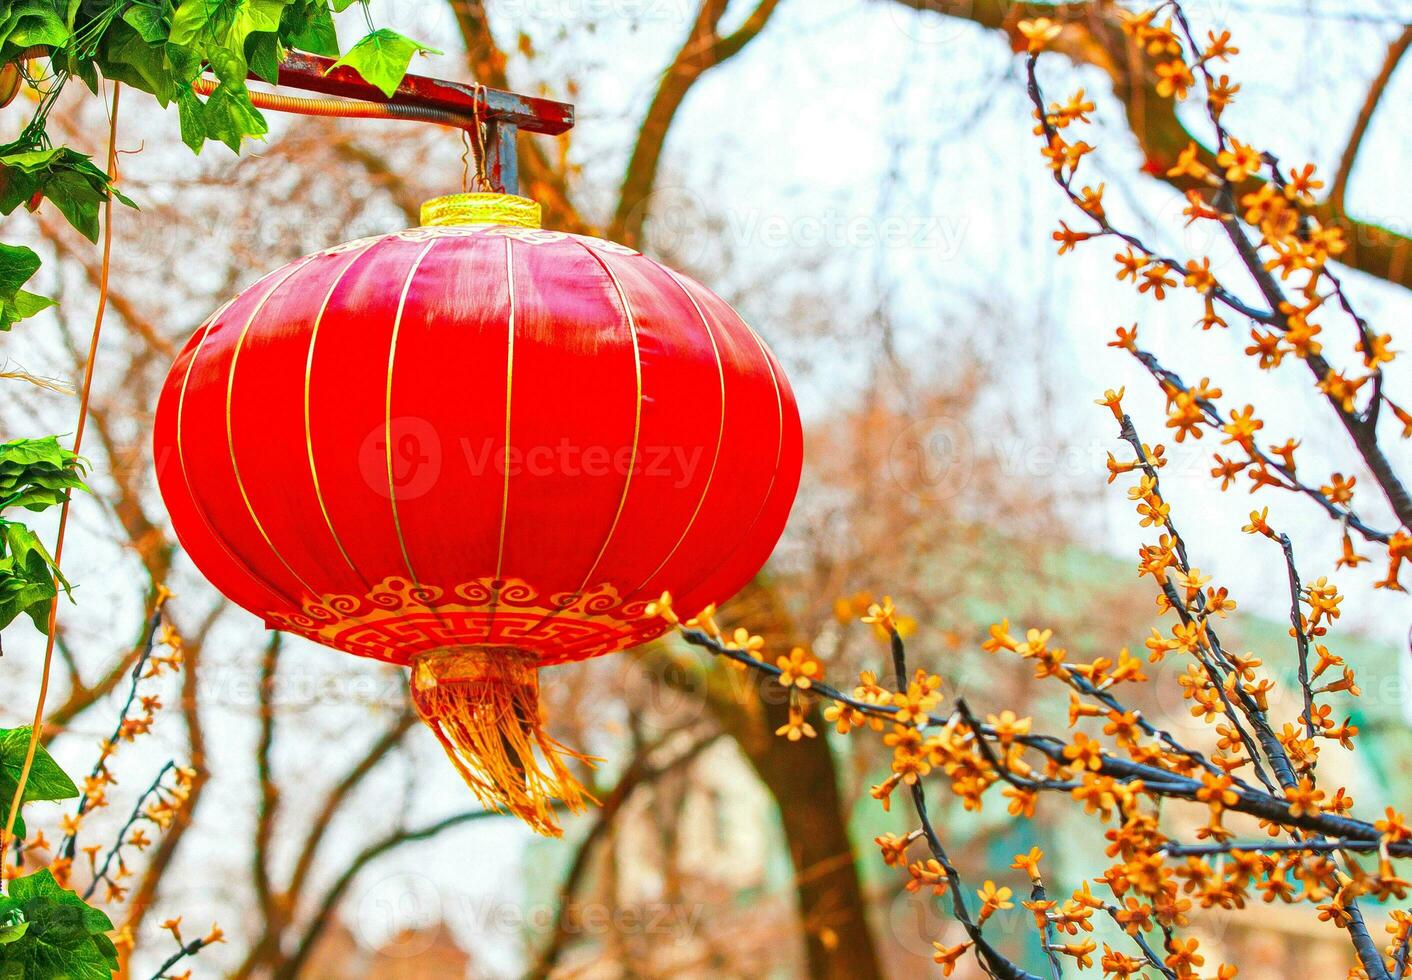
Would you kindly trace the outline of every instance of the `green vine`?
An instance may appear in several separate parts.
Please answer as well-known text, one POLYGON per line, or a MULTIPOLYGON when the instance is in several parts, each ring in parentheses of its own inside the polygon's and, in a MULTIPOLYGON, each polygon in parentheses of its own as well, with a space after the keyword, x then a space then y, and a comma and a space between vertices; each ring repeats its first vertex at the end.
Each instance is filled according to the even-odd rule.
MULTIPOLYGON (((391 96, 416 53, 434 50, 371 22, 365 3, 361 12, 368 33, 345 53, 340 50, 334 18, 360 0, 16 0, 0 6, 0 92, 7 96, 21 85, 29 87, 35 109, 15 137, 0 145, 0 215, 50 204, 82 235, 97 243, 103 207, 111 200, 135 208, 88 155, 50 140, 47 117, 70 82, 77 78, 97 97, 105 79, 149 93, 164 107, 175 105, 181 140, 197 154, 211 140, 238 152, 246 139, 261 139, 269 129, 246 84, 251 76, 274 84, 285 51, 295 49, 336 59, 391 96), (209 72, 218 84, 204 99, 193 90, 193 82, 209 72)), ((83 489, 84 461, 60 445, 57 435, 0 443, 0 630, 26 617, 42 632, 47 632, 51 605, 70 588, 38 534, 14 515, 62 506, 72 491, 83 489)), ((8 898, 0 893, 0 980, 46 980, 53 977, 107 977, 119 967, 108 918, 43 870, 13 881, 8 898)), ((23 769, 31 729, 0 729, 0 808, 5 806, 24 780, 23 802, 60 801, 78 796, 72 781, 41 747, 30 769, 23 769)), ((0 243, 0 333, 54 305, 52 300, 25 288, 40 269, 40 258, 30 247, 0 243)), ((25 827, 17 814, 17 835, 22 841, 25 827)))

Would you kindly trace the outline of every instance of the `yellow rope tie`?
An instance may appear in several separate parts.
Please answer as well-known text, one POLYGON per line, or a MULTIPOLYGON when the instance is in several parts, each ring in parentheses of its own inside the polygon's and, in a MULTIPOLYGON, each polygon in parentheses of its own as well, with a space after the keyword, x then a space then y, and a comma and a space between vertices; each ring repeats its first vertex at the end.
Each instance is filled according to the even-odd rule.
POLYGON ((538 229, 542 227, 542 208, 534 201, 520 196, 498 193, 462 193, 442 196, 428 200, 420 207, 421 225, 427 227, 467 226, 474 225, 500 225, 538 229))

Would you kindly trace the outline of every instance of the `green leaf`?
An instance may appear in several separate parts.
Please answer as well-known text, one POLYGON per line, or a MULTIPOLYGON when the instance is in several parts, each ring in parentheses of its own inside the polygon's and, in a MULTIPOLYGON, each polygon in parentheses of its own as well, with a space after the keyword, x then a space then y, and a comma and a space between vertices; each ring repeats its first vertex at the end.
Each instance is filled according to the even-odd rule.
POLYGON ((213 15, 220 9, 219 5, 206 0, 183 0, 173 16, 168 39, 169 44, 185 46, 197 41, 209 31, 213 15))
MULTIPOLYGON (((36 749, 36 755, 28 778, 22 803, 41 801, 58 801, 77 798, 79 792, 72 780, 53 759, 41 744, 36 749)), ((16 789, 28 746, 30 726, 14 729, 0 729, 0 809, 7 811, 16 789)), ((27 832, 22 818, 17 815, 15 834, 22 839, 27 832)), ((0 904, 0 925, 3 925, 6 907, 0 904)))
POLYGON ((220 81, 243 87, 245 83, 248 66, 243 49, 232 50, 222 46, 215 46, 207 48, 207 57, 210 68, 220 81))
POLYGON ((441 52, 388 29, 379 29, 366 36, 331 68, 347 65, 357 71, 364 79, 378 88, 390 99, 408 70, 412 56, 419 52, 439 54, 441 52))
POLYGON ((244 137, 263 137, 269 130, 263 116, 251 105, 245 85, 227 81, 218 86, 206 100, 203 113, 207 137, 223 141, 233 152, 238 152, 244 137))
POLYGON ((0 895, 0 945, 5 945, 22 938, 29 925, 19 904, 9 897, 0 895))
POLYGON ((135 207, 130 199, 110 187, 107 174, 96 166, 89 157, 66 147, 43 149, 17 148, 12 146, 0 148, 0 213, 7 214, 29 201, 38 193, 51 200, 72 225, 92 241, 97 241, 99 208, 110 194, 120 202, 135 207))
MULTIPOLYGON (((4 628, 22 613, 28 614, 38 630, 47 634, 50 604, 56 596, 54 564, 51 557, 37 537, 22 524, 3 522, 0 549, 6 553, 0 559, 0 629, 4 628)), ((67 584, 60 578, 61 586, 67 584)))
POLYGON ((24 935, 16 941, 0 947, 0 978, 7 977, 7 970, 14 976, 48 980, 109 980, 118 967, 116 952, 106 934, 112 930, 112 923, 104 913, 90 906, 75 893, 61 887, 48 869, 11 882, 11 896, 30 925, 24 935), (13 974, 13 964, 19 964, 22 973, 13 974))
POLYGON ((15 299, 12 305, 15 320, 5 323, 5 314, 0 311, 0 330, 7 329, 15 322, 28 318, 43 310, 58 305, 53 299, 23 290, 18 290, 15 295, 15 299))
POLYGON ((357 2, 363 2, 363 0, 332 0, 332 5, 334 12, 341 13, 357 2))
POLYGON ((151 43, 163 42, 167 40, 167 29, 160 7, 135 4, 123 14, 123 20, 135 29, 144 41, 151 43))
POLYGON ((17 5, 11 13, 9 20, 11 27, 5 42, 17 48, 25 48, 40 45, 55 47, 63 46, 71 36, 70 30, 57 12, 53 3, 46 0, 28 0, 17 5))
POLYGON ((33 276, 40 266, 41 262, 37 253, 27 247, 0 244, 0 294, 12 294, 33 276))
POLYGON ((341 54, 333 19, 325 0, 314 0, 299 7, 291 7, 286 14, 283 25, 283 33, 288 45, 297 49, 324 56, 337 58, 341 54))
MULTIPOLYGON (((38 512, 60 504, 74 489, 85 489, 82 478, 84 462, 52 437, 33 440, 21 440, 0 444, 0 512, 16 507, 38 512)), ((6 627, 22 613, 27 613, 42 632, 47 630, 50 605, 56 595, 55 581, 68 592, 68 584, 54 566, 51 557, 40 540, 25 525, 0 518, 0 628, 6 627)))
POLYGON ((54 304, 52 300, 19 288, 39 269, 40 260, 37 254, 27 247, 0 244, 0 331, 7 331, 17 322, 27 318, 54 304))
POLYGON ((275 35, 271 33, 259 33, 251 36, 246 45, 247 60, 252 72, 263 80, 273 85, 277 84, 279 76, 279 65, 283 50, 275 35))
POLYGON ((0 443, 0 512, 12 507, 21 507, 37 512, 60 503, 68 491, 86 489, 82 478, 85 465, 82 459, 59 444, 55 436, 0 443))
POLYGON ((289 0, 243 0, 236 9, 224 39, 225 46, 234 49, 240 48, 251 34, 259 32, 273 33, 278 31, 281 18, 289 0))
MULTIPOLYGON (((25 779, 23 804, 42 801, 52 802, 78 798, 79 790, 68 775, 41 744, 34 749, 34 763, 30 768, 30 778, 25 779)), ((8 811, 16 789, 20 783, 20 772, 24 767, 24 756, 30 746, 30 725, 19 729, 0 729, 0 811, 8 811)), ((17 815, 13 831, 23 840, 26 832, 23 819, 17 815)), ((0 904, 0 925, 4 924, 7 906, 0 904)))
POLYGON ((176 86, 166 62, 164 45, 147 41, 137 29, 125 24, 112 26, 105 40, 103 66, 105 76, 127 83, 154 95, 163 106, 167 105, 175 95, 176 86))
POLYGON ((80 458, 59 444, 57 437, 48 436, 37 439, 25 439, 0 443, 0 471, 7 471, 17 467, 26 467, 47 466, 64 468, 73 466, 80 458))
POLYGON ((178 107, 180 131, 183 142, 194 152, 199 154, 207 138, 207 132, 204 115, 204 105, 191 89, 184 86, 178 89, 176 99, 178 107))
MULTIPOLYGON (((26 785, 22 802, 59 801, 78 798, 80 790, 41 744, 37 749, 26 785)), ((0 795, 7 805, 15 790, 27 751, 31 728, 26 726, 12 729, 0 729, 0 795)))

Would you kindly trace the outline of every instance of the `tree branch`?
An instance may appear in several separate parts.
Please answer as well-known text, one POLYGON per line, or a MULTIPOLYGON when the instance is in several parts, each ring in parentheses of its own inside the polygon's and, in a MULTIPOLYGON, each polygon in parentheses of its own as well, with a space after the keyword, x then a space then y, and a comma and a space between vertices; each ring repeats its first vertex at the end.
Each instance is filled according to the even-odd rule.
POLYGON ((274 630, 267 642, 261 664, 258 699, 260 733, 256 751, 256 762, 260 793, 252 857, 252 878, 257 902, 265 921, 267 931, 279 932, 282 928, 282 919, 271 882, 269 859, 270 844, 279 805, 280 791, 273 772, 271 759, 275 734, 275 712, 273 701, 281 651, 283 634, 274 630))
POLYGON ((367 847, 356 856, 319 902, 316 912, 300 940, 293 955, 272 973, 273 980, 295 980, 326 928, 333 923, 337 906, 348 889, 367 865, 384 854, 406 843, 430 839, 448 830, 479 820, 504 816, 497 812, 478 809, 453 816, 416 830, 397 830, 367 847))
MULTIPOLYGON (((1043 17, 1065 25, 1066 31, 1049 48, 1077 64, 1098 66, 1112 78, 1114 94, 1124 107, 1129 127, 1146 159, 1144 171, 1182 191, 1198 186, 1189 178, 1167 176, 1180 154, 1193 142, 1199 146, 1198 160, 1209 167, 1215 168, 1215 155, 1190 133, 1177 115, 1174 101, 1157 94, 1154 77, 1143 71, 1141 59, 1134 58, 1117 20, 1117 7, 1110 4, 1071 2, 1055 4, 1032 2, 1010 3, 1005 0, 891 0, 906 7, 964 19, 1007 34, 1015 45, 1024 48, 1018 29, 1019 20, 1043 17)), ((1334 261, 1397 285, 1412 289, 1412 239, 1382 226, 1347 216, 1328 196, 1306 211, 1326 227, 1340 227, 1348 249, 1334 261)), ((1267 182, 1260 176, 1252 176, 1237 187, 1237 196, 1258 190, 1267 182)))
POLYGON ((528 980, 547 980, 572 935, 571 920, 571 902, 588 870, 590 859, 624 805, 636 790, 653 782, 665 774, 689 764, 723 734, 715 732, 695 740, 689 748, 665 763, 653 766, 649 760, 661 743, 652 744, 635 756, 595 814, 594 822, 576 850, 573 860, 559 890, 559 901, 551 934, 533 965, 525 975, 528 980))
POLYGON ((726 38, 719 37, 717 29, 729 0, 703 0, 688 37, 663 75, 643 121, 620 187, 617 209, 608 233, 610 238, 632 247, 640 247, 644 225, 648 217, 650 196, 655 185, 668 133, 675 117, 691 88, 706 72, 739 53, 764 29, 778 5, 778 0, 762 0, 742 25, 726 38))
POLYGON ((1396 39, 1390 44, 1380 71, 1371 83, 1354 125, 1330 188, 1329 201, 1336 210, 1343 212, 1346 191, 1359 151, 1373 115, 1398 65, 1412 43, 1412 25, 1407 25, 1396 39))

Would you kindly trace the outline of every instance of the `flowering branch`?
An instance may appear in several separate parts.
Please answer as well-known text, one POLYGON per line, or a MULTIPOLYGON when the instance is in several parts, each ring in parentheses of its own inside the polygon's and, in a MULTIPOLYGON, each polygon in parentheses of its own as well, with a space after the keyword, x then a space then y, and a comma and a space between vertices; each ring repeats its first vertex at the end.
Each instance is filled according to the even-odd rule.
POLYGON ((70 831, 64 837, 58 852, 62 857, 72 861, 76 853, 77 837, 83 817, 96 801, 99 805, 106 799, 106 787, 112 781, 106 765, 122 740, 130 740, 141 731, 150 729, 153 712, 159 704, 153 699, 144 699, 146 712, 137 725, 131 726, 130 715, 137 699, 138 687, 155 647, 159 628, 162 622, 164 605, 171 594, 165 589, 159 587, 158 596, 144 631, 138 659, 130 673, 130 686, 112 733, 101 745, 99 756, 84 783, 84 791, 76 807, 70 831))
POLYGON ((1412 857, 1412 826, 1390 808, 1382 821, 1357 819, 1344 789, 1330 795, 1314 783, 1320 738, 1350 746, 1358 730, 1347 721, 1337 725, 1315 695, 1358 691, 1351 671, 1320 642, 1343 599, 1324 578, 1303 586, 1288 538, 1271 530, 1263 513, 1254 513, 1246 530, 1279 541, 1290 572, 1291 618, 1304 703, 1298 722, 1275 730, 1266 701, 1274 683, 1258 676, 1259 660, 1224 647, 1214 626, 1236 603, 1195 568, 1160 487, 1165 449, 1143 443, 1117 395, 1106 403, 1135 459, 1109 468, 1140 478, 1131 492, 1143 525, 1162 531, 1160 542, 1140 548, 1139 574, 1154 578, 1161 612, 1177 615, 1170 637, 1156 630, 1146 642, 1152 663, 1180 651, 1193 659, 1180 683, 1194 715, 1214 725, 1219 738, 1214 756, 1183 743, 1127 705, 1117 690, 1146 680, 1141 663, 1124 649, 1116 657, 1078 663, 1050 644, 1051 631, 1032 629, 1019 641, 1004 622, 991 626, 984 650, 1016 654, 1034 664, 1036 677, 1058 679, 1071 690, 1070 727, 1087 718, 1099 718, 1120 752, 1079 730, 1067 739, 1034 731, 1032 721, 1007 711, 980 719, 963 697, 939 713, 941 678, 918 669, 909 682, 905 647, 890 598, 871 606, 863 620, 888 638, 895 684, 887 689, 866 671, 851 694, 825 681, 821 665, 800 647, 771 661, 761 639, 740 628, 727 637, 716 623, 712 607, 682 622, 665 594, 649 610, 675 624, 682 639, 789 689, 792 720, 778 732, 794 740, 816 734, 803 720, 805 698, 822 698, 832 704, 823 714, 843 734, 860 727, 891 731, 883 739, 893 752, 892 775, 871 792, 886 807, 895 789, 905 784, 918 824, 907 836, 878 838, 886 863, 907 867, 910 889, 952 894, 951 912, 969 937, 959 946, 936 945, 936 958, 947 974, 969 949, 990 977, 1030 976, 991 945, 982 928, 992 912, 1011 907, 1011 890, 989 881, 975 893, 982 903, 974 916, 964 897, 964 884, 928 815, 923 778, 940 771, 968 809, 981 810, 988 789, 1000 782, 1013 816, 1030 817, 1041 792, 1070 796, 1111 826, 1106 835, 1119 862, 1094 880, 1110 887, 1117 904, 1094 897, 1086 884, 1063 904, 1049 898, 1039 874, 1040 849, 1015 858, 1032 880, 1026 908, 1034 914, 1041 949, 1054 976, 1065 956, 1084 969, 1098 950, 1092 939, 1056 943, 1056 932, 1091 931, 1094 911, 1108 915, 1134 938, 1140 957, 1103 946, 1102 967, 1110 976, 1129 977, 1150 968, 1172 979, 1193 977, 1204 959, 1197 940, 1179 936, 1191 905, 1179 882, 1206 907, 1238 907, 1255 890, 1267 901, 1315 903, 1321 919, 1345 929, 1367 977, 1386 980, 1405 938, 1400 918, 1385 963, 1365 924, 1358 898, 1404 896, 1409 886, 1392 868, 1392 860, 1412 857), (1194 844, 1174 841, 1158 827, 1163 798, 1205 807, 1211 817, 1194 844), (1226 812, 1247 814, 1277 840, 1260 844, 1238 843, 1222 821, 1226 812), (1316 679, 1333 667, 1344 667, 1343 679, 1316 689, 1316 679), (908 862, 907 851, 924 841, 930 859, 908 862), (1358 856, 1376 856, 1376 872, 1359 867, 1358 856), (1145 934, 1160 931, 1162 956, 1145 934), (1248 766, 1257 778, 1253 785, 1237 775, 1248 766))
MULTIPOLYGON (((1135 15, 1120 10, 1123 31, 1133 40, 1135 57, 1155 57, 1158 97, 1182 101, 1201 78, 1207 116, 1218 138, 1214 166, 1193 141, 1165 175, 1187 181, 1187 224, 1213 220, 1220 225, 1262 297, 1263 306, 1240 299, 1212 274, 1209 257, 1180 261, 1164 256, 1110 222, 1103 208, 1102 187, 1074 189, 1082 160, 1095 148, 1083 141, 1068 142, 1060 131, 1087 122, 1095 107, 1081 91, 1067 102, 1046 104, 1036 71, 1041 52, 1061 33, 1061 26, 1043 18, 1019 24, 1029 49, 1026 67, 1029 93, 1053 178, 1071 202, 1093 222, 1094 231, 1076 231, 1063 222, 1053 235, 1063 253, 1092 238, 1115 237, 1128 247, 1116 256, 1119 280, 1127 279, 1160 302, 1180 283, 1204 298, 1203 329, 1228 327, 1216 305, 1250 320, 1253 345, 1245 350, 1268 371, 1289 356, 1304 361, 1401 525, 1412 525, 1412 497, 1380 446, 1377 428, 1380 410, 1385 404, 1404 425, 1404 438, 1412 434, 1412 415, 1390 401, 1385 391, 1382 366, 1393 359, 1389 335, 1377 335, 1355 309, 1328 261, 1346 250, 1340 227, 1321 227, 1312 214, 1312 191, 1322 186, 1311 165, 1282 172, 1276 158, 1239 141, 1225 129, 1221 115, 1240 88, 1223 75, 1217 80, 1209 66, 1238 54, 1227 31, 1199 44, 1179 0, 1169 0, 1135 15), (1334 368, 1323 354, 1322 327, 1312 318, 1332 300, 1357 330, 1356 350, 1367 372, 1359 377, 1334 368), (1304 278, 1295 297, 1282 284, 1297 274, 1304 278), (1250 180, 1268 170, 1270 179, 1247 191, 1250 180), (1362 409, 1358 404, 1365 384, 1371 393, 1362 409), (1163 9, 1172 15, 1162 24, 1156 19, 1163 9), (1259 242, 1253 241, 1246 227, 1259 231, 1259 242)), ((1250 408, 1229 422, 1222 421, 1205 394, 1206 384, 1191 390, 1135 346, 1136 329, 1120 332, 1116 345, 1131 351, 1163 384, 1179 441, 1189 433, 1199 439, 1201 422, 1226 431, 1250 456, 1248 464, 1218 459, 1215 474, 1228 486, 1233 475, 1253 463, 1256 489, 1268 485, 1304 493, 1369 539, 1387 544, 1390 568, 1382 587, 1400 589, 1395 572, 1412 551, 1412 534, 1375 532, 1344 507, 1352 497, 1352 482, 1336 474, 1332 486, 1316 491, 1294 479, 1294 442, 1275 448, 1285 465, 1278 467, 1254 446, 1253 433, 1261 426, 1250 408)), ((1345 555, 1351 563, 1361 560, 1346 540, 1345 555)))

